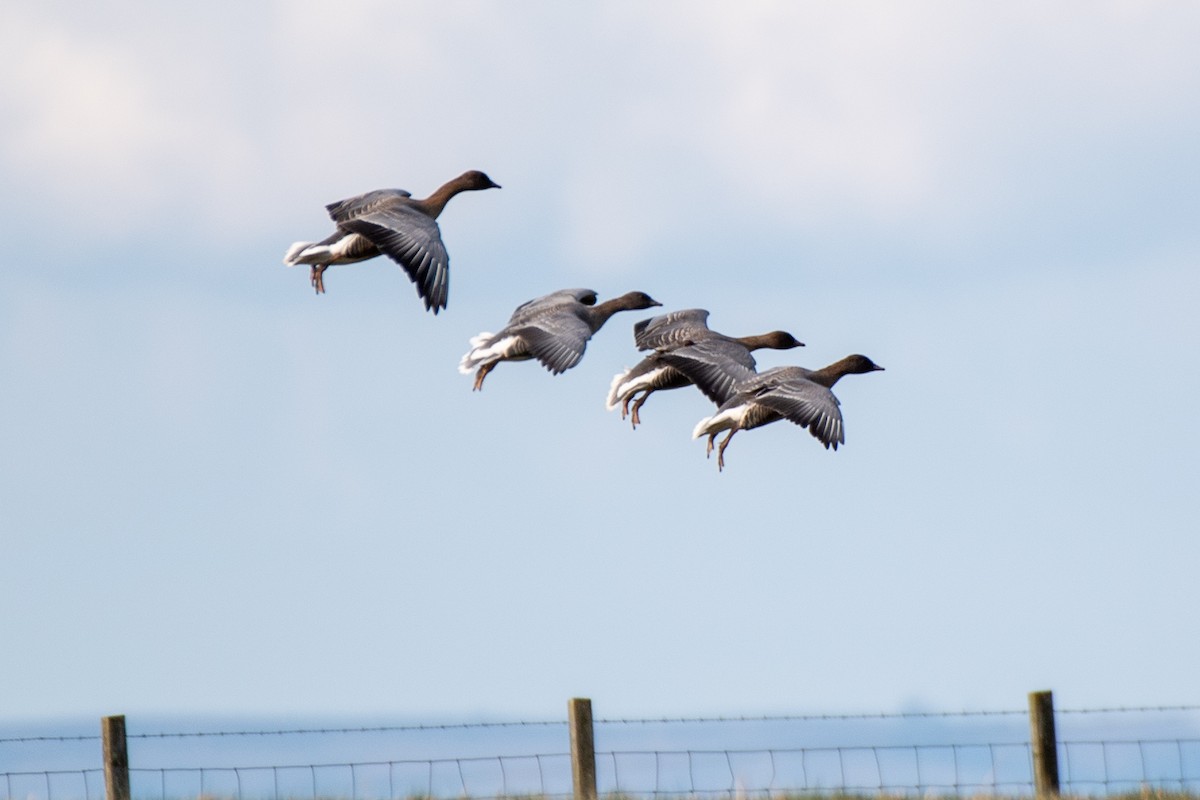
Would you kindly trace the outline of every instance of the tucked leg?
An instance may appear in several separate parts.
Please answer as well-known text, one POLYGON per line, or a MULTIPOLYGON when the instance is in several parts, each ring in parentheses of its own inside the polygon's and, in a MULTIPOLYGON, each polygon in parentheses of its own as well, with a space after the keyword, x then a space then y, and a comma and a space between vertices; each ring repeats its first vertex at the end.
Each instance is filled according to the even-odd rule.
POLYGON ((639 411, 641 407, 646 401, 650 393, 648 391, 643 393, 636 401, 633 406, 631 414, 633 427, 636 428, 640 423, 639 411))
POLYGON ((477 372, 473 387, 473 391, 481 391, 484 380, 486 376, 500 361, 492 361, 482 365, 477 372))
POLYGON ((718 450, 718 463, 719 471, 722 471, 724 463, 723 458, 723 454, 725 450, 737 429, 736 428, 730 430, 727 436, 722 441, 718 450))
POLYGON ((311 266, 310 280, 317 294, 325 293, 323 282, 323 272, 330 265, 326 264, 315 264, 311 266))

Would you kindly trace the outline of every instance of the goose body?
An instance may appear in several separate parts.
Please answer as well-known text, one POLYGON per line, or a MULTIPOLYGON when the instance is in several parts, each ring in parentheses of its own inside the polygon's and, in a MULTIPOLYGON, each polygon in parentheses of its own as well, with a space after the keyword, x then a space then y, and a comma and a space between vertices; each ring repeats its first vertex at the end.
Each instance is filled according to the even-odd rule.
POLYGON ((639 349, 654 351, 635 366, 613 377, 605 406, 610 410, 620 405, 622 420, 629 414, 634 428, 640 423, 640 409, 652 392, 685 387, 694 384, 692 378, 664 357, 668 353, 680 353, 691 361, 692 370, 702 370, 705 362, 711 362, 712 376, 697 385, 718 405, 728 397, 735 380, 754 374, 756 363, 751 351, 762 348, 788 349, 804 345, 787 332, 779 331, 754 336, 730 337, 712 330, 707 326, 708 310, 689 309, 642 320, 634 326, 635 343, 639 349))
POLYGON ((447 306, 449 258, 436 220, 450 199, 461 192, 501 187, 481 171, 468 171, 440 187, 426 199, 414 199, 409 192, 399 189, 381 189, 330 204, 325 207, 336 226, 335 232, 319 243, 295 242, 285 254, 284 263, 290 266, 306 264, 311 267, 310 279, 317 293, 324 293, 323 272, 332 265, 358 262, 384 254, 401 265, 414 283, 426 309, 436 313, 447 306))
POLYGON ((482 332, 470 340, 471 348, 461 359, 459 369, 465 375, 477 370, 473 390, 481 390, 486 375, 500 362, 536 359, 553 374, 559 374, 576 365, 582 359, 587 343, 612 315, 620 311, 650 308, 661 304, 641 292, 632 292, 598 304, 597 293, 590 289, 565 289, 537 298, 518 306, 505 326, 498 333, 482 332))
POLYGON ((707 452, 711 454, 715 437, 723 431, 729 431, 718 449, 718 467, 723 470, 723 454, 734 434, 740 430, 747 430, 785 419, 804 427, 828 449, 836 450, 845 440, 840 404, 831 389, 845 374, 861 374, 884 369, 865 356, 851 355, 816 371, 794 366, 780 367, 742 378, 736 382, 733 392, 714 414, 700 421, 693 430, 693 439, 708 435, 707 452))

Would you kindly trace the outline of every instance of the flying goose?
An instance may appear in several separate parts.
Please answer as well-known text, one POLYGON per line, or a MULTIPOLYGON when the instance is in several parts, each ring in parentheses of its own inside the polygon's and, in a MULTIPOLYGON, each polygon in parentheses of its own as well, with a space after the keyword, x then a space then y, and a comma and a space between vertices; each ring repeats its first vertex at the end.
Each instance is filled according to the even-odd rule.
MULTIPOLYGON (((723 470, 723 454, 734 434, 740 430, 747 430, 785 419, 804 427, 828 449, 844 443, 843 422, 838 400, 831 390, 840 378, 848 374, 860 374, 884 370, 864 355, 851 355, 818 370, 810 370, 796 366, 777 367, 759 374, 745 375, 735 383, 733 392, 712 416, 703 419, 694 427, 693 438, 708 437, 706 453, 711 455, 715 437, 723 430, 730 431, 718 446, 718 468, 723 470)), ((705 378, 704 369, 697 369, 686 348, 664 355, 665 359, 701 385, 705 378)))
POLYGON ((588 341, 613 314, 621 311, 642 309, 662 305, 643 292, 631 292, 598 304, 596 291, 589 289, 565 289, 523 303, 513 313, 507 325, 497 333, 482 332, 470 340, 472 348, 460 360, 459 371, 465 375, 477 370, 473 390, 480 390, 488 373, 500 362, 536 359, 552 373, 557 375, 580 363, 588 341))
MULTIPOLYGON (((670 313, 638 322, 634 327, 637 349, 654 351, 635 366, 615 375, 611 383, 606 405, 609 411, 621 404, 621 419, 630 414, 633 428, 640 424, 639 410, 653 392, 690 386, 694 382, 682 372, 664 361, 661 354, 683 347, 701 347, 693 352, 696 359, 706 355, 716 363, 724 365, 728 362, 743 365, 750 373, 754 372, 756 364, 751 351, 762 348, 787 349, 804 346, 789 333, 782 331, 743 337, 730 337, 712 330, 707 325, 708 310, 689 309, 670 313)), ((726 399, 733 383, 732 377, 723 385, 713 380, 705 383, 717 395, 709 398, 719 405, 726 399)), ((720 374, 729 374, 728 369, 722 369, 720 374)))
POLYGON ((416 286, 426 308, 435 314, 447 306, 449 256, 443 243, 436 220, 450 199, 461 192, 501 187, 482 172, 471 170, 446 183, 425 199, 413 199, 409 191, 383 188, 325 206, 336 226, 335 232, 319 243, 295 242, 285 254, 284 263, 289 266, 307 264, 311 266, 310 280, 317 294, 324 293, 323 272, 332 265, 357 262, 385 254, 403 267, 416 286))

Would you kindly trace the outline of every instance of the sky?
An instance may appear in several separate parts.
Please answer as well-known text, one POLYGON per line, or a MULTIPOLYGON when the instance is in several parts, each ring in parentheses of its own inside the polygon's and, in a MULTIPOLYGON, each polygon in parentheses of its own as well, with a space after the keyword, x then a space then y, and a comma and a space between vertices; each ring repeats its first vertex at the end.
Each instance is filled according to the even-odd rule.
POLYGON ((1196 507, 1200 476, 1200 314, 1200 7, 1147 2, 962 3, 473 2, 83 3, 5 3, 0 40, 0 226, 5 244, 0 328, 0 717, 36 720, 120 713, 559 718, 569 697, 591 697, 597 717, 1023 708, 1027 692, 1052 688, 1060 706, 1076 708, 1200 703, 1196 507), (556 377, 532 363, 500 364, 479 394, 455 368, 472 335, 499 327, 521 301, 566 287, 648 292, 668 309, 708 308, 712 327, 733 336, 785 328, 808 346, 758 355, 759 366, 820 366, 862 352, 887 370, 839 382, 847 443, 835 453, 787 422, 737 435, 720 472, 690 431, 712 408, 698 391, 655 394, 636 432, 603 405, 612 375, 638 362, 631 325, 653 312, 621 313, 594 337, 580 366, 556 377), (457 196, 439 220, 452 263, 448 310, 427 314, 402 270, 385 258, 329 270, 323 297, 280 259, 290 244, 330 233, 324 204, 380 187, 405 188, 420 198, 465 169, 484 169, 503 189, 457 196))

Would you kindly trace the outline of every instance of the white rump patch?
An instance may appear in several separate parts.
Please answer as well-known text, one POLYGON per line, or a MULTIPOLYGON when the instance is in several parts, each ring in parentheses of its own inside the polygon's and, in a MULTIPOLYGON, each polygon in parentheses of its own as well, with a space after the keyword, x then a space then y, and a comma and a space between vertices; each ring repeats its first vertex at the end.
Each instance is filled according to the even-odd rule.
POLYGON ((719 412, 712 416, 701 420, 694 429, 692 438, 696 439, 702 436, 714 434, 724 430, 739 427, 750 408, 750 404, 744 404, 719 412))
POLYGON ((309 242, 294 242, 284 256, 283 263, 289 266, 294 266, 303 263, 300 259, 301 254, 313 245, 309 242))
POLYGON ((470 341, 474 348, 463 356, 458 367, 459 371, 464 374, 470 374, 478 367, 486 363, 493 363, 509 357, 517 347, 520 340, 517 336, 507 336, 488 346, 487 342, 495 335, 485 332, 473 337, 470 341))
POLYGON ((623 394, 622 389, 622 385, 629 372, 629 368, 625 368, 624 372, 615 374, 610 384, 610 390, 606 402, 606 409, 611 411, 616 408, 623 394))

